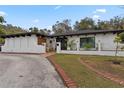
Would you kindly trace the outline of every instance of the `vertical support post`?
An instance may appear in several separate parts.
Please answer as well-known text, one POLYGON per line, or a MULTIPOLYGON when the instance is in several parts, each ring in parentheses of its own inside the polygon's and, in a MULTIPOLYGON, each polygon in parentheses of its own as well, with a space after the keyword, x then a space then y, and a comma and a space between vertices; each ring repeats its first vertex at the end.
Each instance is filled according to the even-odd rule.
POLYGON ((78 37, 77 42, 77 51, 79 51, 80 47, 80 39, 78 37))
POLYGON ((61 43, 59 42, 57 42, 57 48, 56 52, 59 53, 60 53, 61 49, 61 43))
POLYGON ((99 39, 98 42, 98 51, 101 51, 101 43, 99 39))
POLYGON ((46 43, 43 43, 42 49, 42 53, 46 53, 46 43))

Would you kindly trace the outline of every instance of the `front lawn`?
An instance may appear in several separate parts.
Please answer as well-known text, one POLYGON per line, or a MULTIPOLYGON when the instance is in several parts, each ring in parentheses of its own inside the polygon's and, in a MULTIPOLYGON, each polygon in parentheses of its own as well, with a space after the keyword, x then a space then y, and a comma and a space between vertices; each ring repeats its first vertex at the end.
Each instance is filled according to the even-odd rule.
MULTIPOLYGON (((94 72, 89 69, 81 64, 78 60, 78 58, 81 58, 86 61, 86 60, 90 62, 92 61, 93 63, 93 61, 98 62, 102 62, 100 63, 104 62, 100 60, 107 60, 108 57, 98 56, 92 56, 76 55, 71 55, 61 54, 57 54, 49 57, 50 58, 54 58, 55 62, 59 64, 72 79, 77 83, 79 87, 86 87, 91 88, 89 87, 95 88, 93 87, 97 88, 101 87, 106 88, 113 87, 117 88, 115 87, 124 87, 124 86, 118 84, 110 80, 104 78, 98 75, 94 72)), ((105 65, 107 69, 109 67, 105 65)), ((124 73, 124 71, 120 72, 123 73, 124 73)), ((120 58, 123 59, 124 61, 124 58, 120 58)), ((92 65, 91 63, 90 65, 92 65)), ((109 69, 111 69, 110 67, 109 69)))
POLYGON ((115 57, 107 56, 84 56, 80 58, 82 59, 82 60, 94 68, 102 72, 105 72, 110 73, 116 77, 122 79, 124 79, 124 57, 120 57, 116 58, 122 63, 120 65, 114 64, 111 62, 116 59, 113 58, 115 57))

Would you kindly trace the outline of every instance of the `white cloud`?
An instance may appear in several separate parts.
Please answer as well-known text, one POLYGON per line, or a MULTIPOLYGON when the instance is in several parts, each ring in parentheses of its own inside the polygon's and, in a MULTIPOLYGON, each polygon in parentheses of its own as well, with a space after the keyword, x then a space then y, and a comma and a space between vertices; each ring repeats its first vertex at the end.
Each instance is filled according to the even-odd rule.
POLYGON ((93 15, 93 19, 100 19, 100 16, 98 15, 93 15))
POLYGON ((119 7, 122 8, 124 8, 124 5, 120 5, 119 7))
POLYGON ((97 9, 92 13, 106 13, 106 9, 97 9))
POLYGON ((6 16, 7 14, 5 12, 1 11, 0 12, 0 16, 6 16))
POLYGON ((53 9, 55 10, 59 9, 63 6, 57 6, 53 9))
POLYGON ((34 21, 33 19, 33 23, 38 23, 39 21, 39 19, 35 19, 34 21))

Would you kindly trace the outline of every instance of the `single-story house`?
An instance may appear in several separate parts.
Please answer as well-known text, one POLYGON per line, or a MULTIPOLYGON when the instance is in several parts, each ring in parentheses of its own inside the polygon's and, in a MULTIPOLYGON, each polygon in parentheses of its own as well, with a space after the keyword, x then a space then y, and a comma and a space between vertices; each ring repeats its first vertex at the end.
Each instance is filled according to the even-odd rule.
MULTIPOLYGON (((2 45, 2 52, 13 52, 30 53, 45 53, 48 51, 55 51, 58 53, 78 54, 83 54, 100 55, 114 55, 116 47, 116 43, 114 43, 114 38, 115 38, 117 34, 124 32, 124 30, 85 30, 81 31, 77 31, 65 33, 60 34, 46 35, 39 33, 27 32, 29 33, 22 33, 10 35, 3 35, 0 37, 5 38, 5 43, 3 47, 2 45)), ((118 53, 119 56, 124 56, 124 51, 120 49, 118 53)), ((119 44, 119 47, 123 47, 124 46, 124 42, 123 42, 119 44)))

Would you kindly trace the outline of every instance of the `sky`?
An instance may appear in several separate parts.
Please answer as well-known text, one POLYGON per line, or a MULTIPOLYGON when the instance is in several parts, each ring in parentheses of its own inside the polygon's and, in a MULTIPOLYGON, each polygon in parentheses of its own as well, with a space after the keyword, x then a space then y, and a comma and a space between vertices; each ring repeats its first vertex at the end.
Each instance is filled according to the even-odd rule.
POLYGON ((5 5, 1 5, 0 8, 0 16, 4 16, 4 17, 7 22, 7 24, 11 24, 17 26, 19 26, 25 29, 27 29, 31 27, 37 27, 41 29, 48 28, 46 29, 51 29, 52 25, 53 25, 57 22, 55 21, 60 21, 60 22, 65 19, 70 19, 71 21, 71 25, 73 26, 76 20, 77 21, 81 21, 79 20, 86 17, 90 17, 97 21, 99 19, 104 20, 108 20, 113 17, 116 16, 123 16, 124 14, 124 6, 115 6, 101 5, 103 6, 97 5, 78 5, 62 5, 64 6, 56 5, 22 5, 16 5, 18 6, 12 5, 14 6, 10 5, 6 6, 5 5))

